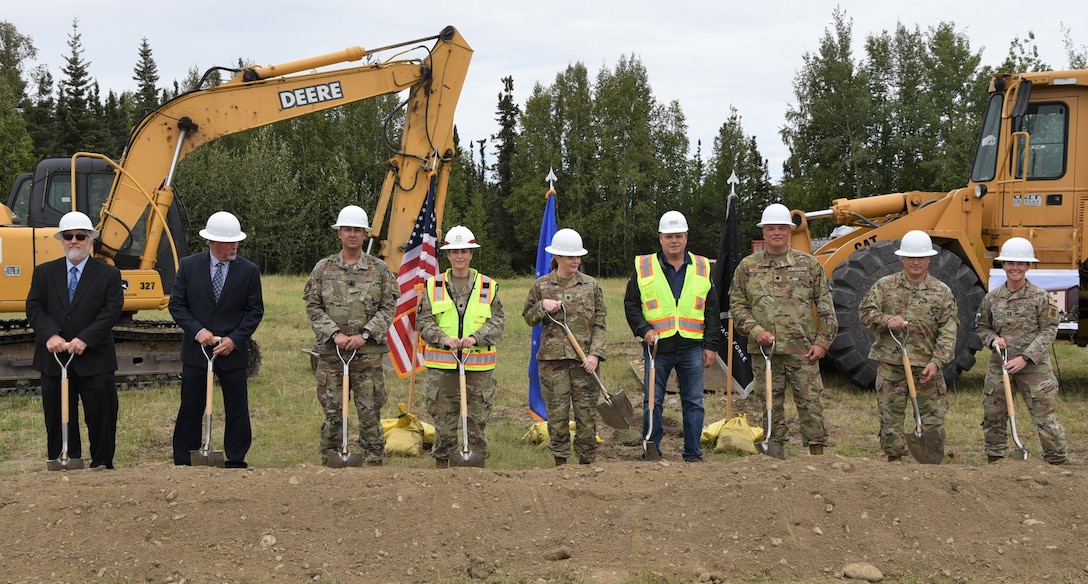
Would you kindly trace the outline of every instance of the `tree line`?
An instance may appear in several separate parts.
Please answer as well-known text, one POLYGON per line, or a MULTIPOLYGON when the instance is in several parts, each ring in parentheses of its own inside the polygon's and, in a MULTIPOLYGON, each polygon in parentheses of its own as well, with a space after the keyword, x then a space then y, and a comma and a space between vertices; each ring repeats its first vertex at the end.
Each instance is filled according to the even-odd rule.
MULTIPOLYGON (((741 112, 729 105, 712 144, 690 143, 682 104, 655 98, 649 72, 633 54, 592 74, 582 62, 569 65, 549 84, 536 83, 522 105, 513 100, 514 78, 504 77, 497 93, 494 134, 462 141, 457 133, 443 225, 467 224, 483 244, 473 265, 494 276, 532 273, 546 188, 543 179, 552 168, 559 177, 558 225, 579 230, 590 253, 582 269, 597 276, 624 276, 632 272, 631 256, 657 248, 656 219, 667 209, 681 209, 689 219, 689 250, 715 257, 725 214, 729 175, 736 172, 742 250, 760 235, 755 225, 764 206, 776 201, 807 210, 827 209, 832 200, 911 190, 945 191, 965 185, 992 74, 1055 69, 1039 57, 1033 33, 1012 39, 1004 62, 987 66, 962 30, 945 21, 926 29, 900 23, 894 31, 866 35, 861 56, 853 54, 853 23, 843 10, 835 9, 816 50, 804 53, 793 81, 795 102, 787 107, 780 133, 789 153, 779 182, 773 180, 755 137, 745 132, 741 112)), ((339 245, 328 226, 343 205, 356 203, 373 213, 397 131, 397 96, 384 96, 219 139, 191 153, 179 166, 174 182, 188 226, 191 252, 204 245, 197 235, 208 215, 223 208, 239 215, 249 236, 244 252, 268 273, 302 274, 339 245)), ((32 40, 0 20, 0 183, 8 190, 18 174, 31 171, 37 158, 93 150, 119 159, 132 128, 159 104, 197 86, 203 77, 194 67, 182 80, 163 86, 147 37, 138 46, 133 74, 136 90, 102 92, 83 54, 78 20, 74 20, 58 82, 45 65, 30 66, 37 54, 32 40)), ((1070 29, 1064 29, 1067 62, 1056 68, 1088 68, 1088 47, 1073 45, 1070 29)), ((825 234, 833 226, 813 225, 815 234, 825 234)), ((221 81, 214 70, 204 86, 221 81)))

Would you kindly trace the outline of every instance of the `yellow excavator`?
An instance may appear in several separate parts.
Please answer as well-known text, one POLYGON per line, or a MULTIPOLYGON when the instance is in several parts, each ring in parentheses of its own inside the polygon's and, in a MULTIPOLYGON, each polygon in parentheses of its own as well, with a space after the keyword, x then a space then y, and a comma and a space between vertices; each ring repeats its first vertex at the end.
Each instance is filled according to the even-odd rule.
POLYGON ((975 365, 974 353, 982 347, 973 330, 980 301, 991 286, 1004 280, 995 258, 1003 242, 1014 236, 1030 240, 1040 261, 1027 276, 1048 290, 1065 313, 1058 339, 1082 346, 1088 345, 1088 242, 1084 239, 1088 206, 1088 69, 1015 74, 997 74, 991 79, 988 101, 967 186, 945 193, 916 191, 833 201, 830 209, 812 212, 793 210, 793 248, 814 253, 824 267, 832 286, 840 330, 830 352, 835 367, 859 386, 873 386, 876 365, 866 357, 875 337, 858 322, 858 306, 863 296, 878 278, 903 269, 896 255, 897 240, 910 230, 924 230, 942 250, 930 264, 930 272, 950 286, 957 299, 960 319, 956 359, 943 370, 947 381, 975 365), (808 221, 832 219, 839 225, 830 241, 814 249, 808 221))
MULTIPOLYGON (((436 35, 368 50, 355 46, 342 51, 271 66, 254 66, 235 71, 233 78, 218 86, 190 91, 168 101, 146 116, 134 129, 119 163, 99 154, 78 153, 70 159, 45 159, 15 184, 7 206, 0 205, 0 263, 3 285, 0 289, 0 313, 23 313, 34 266, 61 256, 53 236, 61 215, 76 209, 95 219, 101 235, 93 255, 121 269, 124 288, 124 316, 114 331, 118 350, 118 382, 124 385, 177 376, 181 369, 178 353, 181 330, 169 321, 134 321, 136 311, 165 309, 179 258, 187 253, 185 236, 172 185, 177 164, 193 150, 217 138, 382 95, 407 92, 400 149, 391 157, 372 224, 371 237, 380 238, 380 254, 395 271, 435 172, 436 182, 436 216, 440 225, 452 158, 454 114, 473 51, 452 25, 436 35), (322 71, 323 67, 364 60, 367 64, 322 71), (402 58, 402 54, 423 49, 424 58, 402 58), (375 56, 399 48, 389 60, 379 61, 375 56)), ((25 320, 0 322, 0 394, 33 391, 39 376, 31 367, 34 337, 25 320)), ((259 357, 251 354, 251 372, 259 365, 259 357)))

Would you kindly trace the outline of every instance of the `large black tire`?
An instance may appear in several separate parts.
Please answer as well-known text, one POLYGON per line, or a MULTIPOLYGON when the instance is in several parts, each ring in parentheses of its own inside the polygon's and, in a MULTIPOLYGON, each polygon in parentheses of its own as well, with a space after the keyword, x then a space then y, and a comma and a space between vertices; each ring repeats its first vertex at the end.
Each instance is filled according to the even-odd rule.
MULTIPOLYGON (((902 261, 894 253, 898 247, 895 241, 881 241, 856 251, 835 269, 831 277, 834 301, 839 326, 837 336, 830 350, 832 361, 837 370, 855 384, 864 388, 874 388, 876 374, 876 362, 867 358, 876 336, 859 322, 858 310, 861 300, 879 278, 902 270, 902 261)), ((950 385, 962 371, 970 370, 975 364, 975 354, 982 346, 975 332, 976 313, 985 293, 979 278, 962 260, 950 251, 942 249, 931 261, 929 272, 949 286, 957 302, 960 322, 957 334, 956 357, 953 362, 946 365, 943 371, 946 382, 950 385)))

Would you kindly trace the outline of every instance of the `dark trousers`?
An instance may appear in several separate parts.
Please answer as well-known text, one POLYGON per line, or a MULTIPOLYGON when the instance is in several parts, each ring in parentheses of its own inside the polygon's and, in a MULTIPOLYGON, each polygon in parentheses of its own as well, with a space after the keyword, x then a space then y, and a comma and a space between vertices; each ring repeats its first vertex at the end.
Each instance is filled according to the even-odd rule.
MULTIPOLYGON (((102 466, 113 469, 116 446, 116 434, 119 406, 114 372, 88 376, 73 375, 69 372, 69 383, 68 457, 73 458, 82 458, 81 440, 78 420, 79 404, 82 400, 90 445, 91 467, 102 466)), ((61 376, 43 375, 41 379, 44 417, 47 434, 47 451, 49 460, 57 460, 62 450, 61 396, 61 376)))
MULTIPOLYGON (((252 443, 252 434, 248 403, 247 368, 225 370, 215 367, 214 372, 221 386, 225 412, 212 412, 213 450, 217 424, 224 423, 223 442, 224 455, 227 467, 245 467, 244 459, 252 443)), ((181 390, 181 399, 173 436, 173 457, 175 465, 191 465, 190 451, 201 449, 203 436, 202 427, 206 396, 207 368, 185 364, 182 371, 181 390)))

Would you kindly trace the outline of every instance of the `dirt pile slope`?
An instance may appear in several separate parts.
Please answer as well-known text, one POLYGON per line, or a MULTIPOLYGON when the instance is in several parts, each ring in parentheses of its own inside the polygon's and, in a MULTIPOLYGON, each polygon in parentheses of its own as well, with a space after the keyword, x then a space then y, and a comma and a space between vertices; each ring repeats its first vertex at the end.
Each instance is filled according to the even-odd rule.
POLYGON ((1051 467, 1038 461, 1007 461, 982 468, 957 464, 936 466, 807 455, 781 462, 761 455, 719 463, 607 461, 595 465, 533 470, 374 468, 332 470, 307 465, 286 469, 227 470, 150 465, 112 471, 34 472, 0 479, 0 522, 6 533, 0 549, 1 582, 107 581, 188 582, 297 582, 314 579, 342 582, 434 582, 456 578, 516 577, 531 582, 567 575, 599 582, 621 582, 657 574, 681 580, 736 581, 747 576, 809 582, 837 581, 845 564, 867 561, 890 579, 912 574, 920 581, 1004 582, 1079 581, 1088 578, 1088 542, 1082 524, 1088 516, 1088 488, 1083 467, 1051 467))

